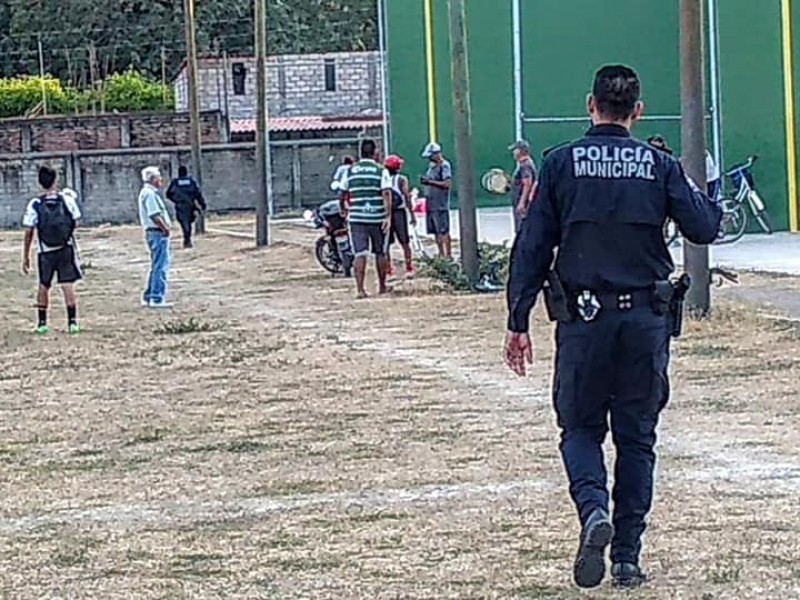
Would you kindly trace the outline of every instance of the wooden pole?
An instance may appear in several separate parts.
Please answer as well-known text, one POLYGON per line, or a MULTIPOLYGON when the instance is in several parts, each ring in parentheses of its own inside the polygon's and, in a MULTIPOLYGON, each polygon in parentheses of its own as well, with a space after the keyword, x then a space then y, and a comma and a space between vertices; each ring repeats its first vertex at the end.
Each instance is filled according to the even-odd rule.
MULTIPOLYGON (((186 60, 188 104, 190 116, 191 130, 191 151, 192 175, 199 185, 202 186, 202 166, 200 116, 197 77, 198 79, 198 66, 195 29, 196 28, 194 4, 196 0, 184 0, 186 47, 187 45, 187 56, 186 60)), ((195 225, 196 233, 201 234, 205 233, 205 221, 203 213, 200 213, 195 225)))
POLYGON ((474 169, 474 157, 471 136, 471 110, 466 18, 464 0, 448 0, 450 37, 453 92, 453 96, 457 183, 459 208, 461 260, 464 271, 471 283, 478 284, 479 272, 479 263, 477 237, 476 195, 474 169))
MULTIPOLYGON (((704 87, 703 8, 703 0, 680 0, 681 83, 681 99, 682 111, 681 138, 682 154, 686 171, 699 187, 706 188, 706 152, 704 87)), ((684 240, 684 265, 692 280, 692 284, 687 296, 687 306, 690 312, 699 317, 705 317, 710 311, 710 292, 709 251, 708 246, 698 246, 684 240)))
POLYGON ((266 67, 267 55, 266 0, 255 0, 255 29, 257 108, 256 131, 256 157, 258 177, 258 197, 256 225, 256 246, 261 247, 268 246, 270 242, 270 220, 272 204, 271 173, 271 161, 269 141, 268 90, 268 84, 266 67))

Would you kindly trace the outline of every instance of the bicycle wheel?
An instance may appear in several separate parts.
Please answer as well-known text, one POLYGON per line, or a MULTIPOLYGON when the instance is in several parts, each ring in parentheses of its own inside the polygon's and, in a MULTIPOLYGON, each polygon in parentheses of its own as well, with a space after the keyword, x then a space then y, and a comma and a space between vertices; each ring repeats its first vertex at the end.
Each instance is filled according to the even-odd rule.
POLYGON ((766 209, 765 205, 763 201, 755 190, 752 190, 748 196, 748 201, 755 217, 761 228, 768 234, 773 234, 774 230, 770 216, 766 209))
POLYGON ((679 231, 677 225, 671 219, 667 219, 664 224, 662 230, 665 243, 668 248, 672 246, 674 242, 678 239, 679 235, 679 231))
POLYGON ((747 213, 744 206, 735 200, 730 198, 724 198, 721 202, 723 209, 723 214, 719 236, 714 244, 727 244, 735 242, 741 239, 745 232, 747 227, 747 213))

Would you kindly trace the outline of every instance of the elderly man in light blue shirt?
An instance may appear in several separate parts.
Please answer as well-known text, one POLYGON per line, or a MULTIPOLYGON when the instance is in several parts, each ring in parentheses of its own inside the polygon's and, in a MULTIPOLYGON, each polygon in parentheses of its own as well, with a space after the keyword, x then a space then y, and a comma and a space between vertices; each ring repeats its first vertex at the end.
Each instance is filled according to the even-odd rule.
POLYGON ((158 167, 147 167, 141 172, 143 185, 138 198, 138 205, 140 222, 145 234, 148 247, 150 252, 151 264, 147 286, 142 299, 142 305, 151 308, 167 308, 171 306, 166 301, 168 274, 170 263, 170 234, 171 220, 161 193, 163 186, 163 179, 158 167))

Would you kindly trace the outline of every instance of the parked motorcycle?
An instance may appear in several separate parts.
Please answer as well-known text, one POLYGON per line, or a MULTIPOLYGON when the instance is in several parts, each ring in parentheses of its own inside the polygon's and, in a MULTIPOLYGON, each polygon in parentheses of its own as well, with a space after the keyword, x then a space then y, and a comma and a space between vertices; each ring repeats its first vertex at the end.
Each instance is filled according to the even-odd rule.
POLYGON ((341 214, 338 200, 332 200, 324 203, 314 210, 305 212, 304 217, 306 221, 312 222, 317 229, 324 229, 325 233, 315 242, 315 256, 322 267, 334 276, 343 272, 345 277, 351 277, 354 258, 353 254, 346 220, 341 214))

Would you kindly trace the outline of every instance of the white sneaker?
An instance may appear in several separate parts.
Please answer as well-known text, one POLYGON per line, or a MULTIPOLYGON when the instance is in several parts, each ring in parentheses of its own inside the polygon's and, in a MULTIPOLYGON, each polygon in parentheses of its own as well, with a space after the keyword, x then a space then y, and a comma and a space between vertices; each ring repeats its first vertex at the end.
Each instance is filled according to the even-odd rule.
POLYGON ((149 307, 150 302, 146 300, 142 299, 140 302, 141 307, 143 307, 145 308, 149 307))
POLYGON ((148 305, 149 308, 154 309, 167 309, 172 308, 173 305, 164 301, 159 302, 151 301, 150 301, 148 305))

